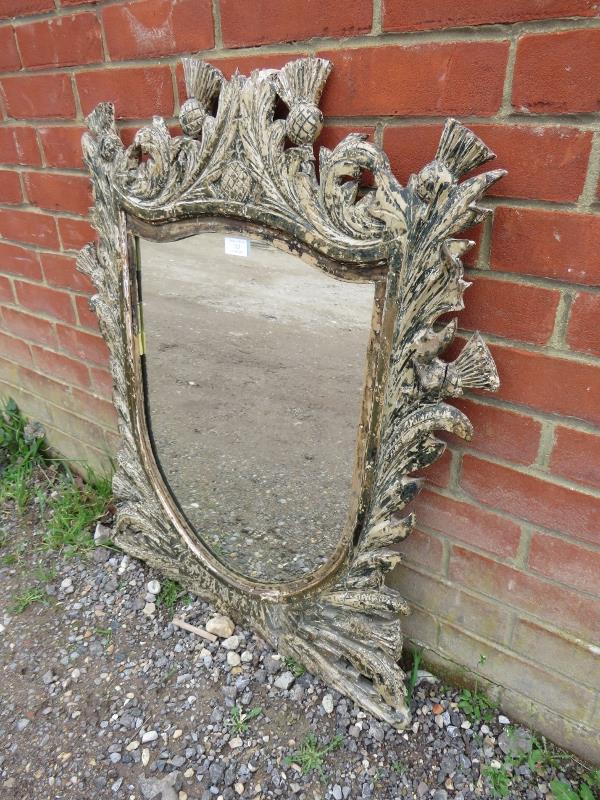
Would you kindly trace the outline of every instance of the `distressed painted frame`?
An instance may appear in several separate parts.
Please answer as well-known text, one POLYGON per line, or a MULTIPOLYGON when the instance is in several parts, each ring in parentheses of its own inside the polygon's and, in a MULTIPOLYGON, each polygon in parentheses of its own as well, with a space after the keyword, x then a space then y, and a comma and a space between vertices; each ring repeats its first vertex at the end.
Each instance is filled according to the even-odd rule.
POLYGON ((292 657, 379 718, 402 730, 410 720, 402 669, 397 665, 402 651, 401 615, 409 612, 403 597, 385 584, 385 575, 401 559, 394 546, 411 532, 415 514, 402 512, 419 491, 421 479, 414 476, 441 456, 446 445, 434 435, 438 429, 469 439, 473 431, 466 416, 443 399, 460 395, 467 386, 494 390, 500 385, 492 358, 480 335, 474 334, 451 364, 439 357, 455 336, 456 319, 439 324, 438 318, 463 308, 464 279, 461 257, 474 243, 454 237, 489 213, 476 204, 487 188, 504 174, 500 169, 458 181, 460 177, 494 157, 481 140, 453 119, 447 120, 434 159, 403 186, 393 177, 386 154, 359 134, 350 134, 332 150, 320 148, 317 171, 312 147, 324 120, 317 104, 332 64, 313 57, 226 80, 218 70, 194 58, 183 59, 188 98, 179 111, 183 134, 172 136, 160 116, 139 131, 126 149, 118 136, 112 104, 102 103, 90 114, 82 148, 93 182, 95 202, 91 217, 99 239, 80 250, 77 267, 91 278, 98 290, 91 301, 108 347, 122 444, 113 485, 116 501, 115 541, 127 552, 146 561, 240 621, 251 626, 283 654, 292 657), (182 517, 156 466, 145 417, 142 374, 143 334, 139 312, 134 233, 159 240, 181 238, 215 222, 244 223, 246 229, 344 277, 375 281, 375 301, 362 423, 358 434, 354 523, 329 562, 314 573, 288 583, 255 583, 233 572, 207 548, 182 517), (364 191, 359 185, 363 170, 372 174, 374 188, 364 191), (283 101, 288 116, 276 118, 283 101))

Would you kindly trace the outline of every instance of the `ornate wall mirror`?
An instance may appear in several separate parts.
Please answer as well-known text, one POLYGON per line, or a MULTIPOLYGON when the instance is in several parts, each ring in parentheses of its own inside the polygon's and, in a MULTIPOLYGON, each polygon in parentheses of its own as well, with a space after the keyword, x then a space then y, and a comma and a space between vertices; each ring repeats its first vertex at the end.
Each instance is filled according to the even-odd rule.
POLYGON ((401 729, 410 721, 399 658, 403 644, 399 616, 409 612, 400 594, 385 585, 385 575, 400 560, 395 545, 409 534, 415 520, 408 507, 420 488, 419 473, 440 456, 445 447, 436 430, 471 437, 470 421, 443 398, 458 396, 468 387, 497 389, 498 378, 490 353, 477 333, 469 340, 456 360, 448 364, 439 357, 454 336, 465 283, 460 257, 473 244, 455 235, 486 216, 476 203, 503 170, 458 179, 494 156, 482 142, 453 119, 446 123, 435 158, 402 187, 392 175, 385 153, 358 134, 349 135, 332 151, 321 147, 316 161, 312 147, 323 123, 317 103, 332 65, 323 59, 307 58, 226 81, 218 70, 192 57, 183 61, 189 98, 179 111, 183 135, 172 135, 158 116, 126 149, 118 138, 112 105, 103 102, 89 117, 83 147, 96 195, 92 218, 100 239, 81 250, 77 266, 93 279, 99 293, 91 300, 110 350, 115 400, 123 442, 113 486, 117 503, 115 540, 127 552, 146 561, 243 623, 378 717, 401 729), (372 189, 360 186, 365 172, 372 177, 372 189))

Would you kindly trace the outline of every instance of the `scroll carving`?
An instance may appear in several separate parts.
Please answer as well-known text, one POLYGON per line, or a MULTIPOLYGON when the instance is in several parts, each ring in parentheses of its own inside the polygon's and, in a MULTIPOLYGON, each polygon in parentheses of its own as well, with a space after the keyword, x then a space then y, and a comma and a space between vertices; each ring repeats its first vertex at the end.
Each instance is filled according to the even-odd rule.
POLYGON ((122 443, 113 487, 117 501, 116 541, 130 553, 145 560, 256 629, 280 651, 295 658, 378 717, 401 729, 409 722, 403 674, 398 664, 402 648, 400 617, 409 611, 403 598, 385 583, 385 575, 401 560, 395 545, 411 533, 415 514, 405 511, 420 489, 421 479, 415 475, 438 459, 446 447, 435 432, 447 431, 469 440, 473 428, 464 414, 445 401, 472 387, 495 390, 500 382, 484 339, 475 333, 452 363, 440 356, 456 335, 456 320, 439 320, 463 308, 464 281, 461 257, 474 243, 454 237, 489 213, 476 203, 504 171, 496 170, 459 180, 494 156, 479 139, 455 120, 446 122, 434 159, 403 186, 393 176, 385 153, 358 134, 351 134, 333 149, 320 148, 317 165, 312 148, 324 121, 317 103, 332 65, 323 59, 307 58, 292 62, 279 70, 257 70, 248 77, 236 74, 229 80, 209 65, 192 58, 183 60, 188 97, 179 110, 182 135, 172 135, 161 117, 139 131, 128 149, 121 144, 111 104, 101 103, 88 118, 89 133, 83 136, 84 157, 92 176, 95 200, 91 218, 99 239, 81 250, 77 267, 92 278, 98 292, 91 301, 108 345, 122 443), (356 271, 385 268, 385 292, 381 320, 381 342, 372 371, 375 382, 372 427, 375 445, 366 456, 365 479, 357 528, 341 559, 318 580, 288 589, 249 583, 227 569, 190 531, 175 523, 168 495, 157 480, 155 466, 143 443, 146 437, 138 372, 137 317, 130 291, 126 214, 153 225, 203 216, 217 216, 249 221, 281 234, 304 250, 350 265, 356 271), (373 189, 363 193, 359 180, 366 169, 373 175, 373 189), (286 119, 277 118, 276 110, 281 101, 289 109, 286 119))

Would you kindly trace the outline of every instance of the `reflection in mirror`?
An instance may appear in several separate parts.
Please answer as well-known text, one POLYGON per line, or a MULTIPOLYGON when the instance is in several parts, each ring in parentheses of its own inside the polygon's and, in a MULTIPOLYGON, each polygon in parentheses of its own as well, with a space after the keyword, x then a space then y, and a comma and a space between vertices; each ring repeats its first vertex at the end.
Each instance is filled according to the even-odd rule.
POLYGON ((351 505, 351 488, 373 302, 373 284, 342 281, 263 241, 247 238, 246 233, 205 232, 170 244, 140 240, 140 262, 145 338, 146 403, 156 459, 175 499, 191 527, 224 564, 251 579, 270 582, 288 581, 314 571, 327 561, 341 541, 351 505))

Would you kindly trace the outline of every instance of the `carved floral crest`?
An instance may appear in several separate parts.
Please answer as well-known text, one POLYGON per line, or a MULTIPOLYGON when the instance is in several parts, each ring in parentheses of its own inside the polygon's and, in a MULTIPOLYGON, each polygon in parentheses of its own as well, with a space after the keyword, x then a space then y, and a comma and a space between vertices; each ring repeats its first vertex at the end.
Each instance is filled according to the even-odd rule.
POLYGON ((309 58, 291 62, 279 70, 265 69, 226 80, 218 70, 194 58, 183 59, 188 97, 178 114, 183 134, 173 136, 160 116, 137 133, 131 146, 124 148, 117 133, 112 105, 102 102, 89 117, 83 148, 94 186, 95 204, 91 217, 100 241, 82 248, 77 266, 93 279, 98 291, 92 301, 110 350, 115 399, 123 442, 114 483, 117 506, 117 541, 125 550, 144 559, 255 628, 283 653, 295 658, 378 717, 401 729, 410 719, 399 660, 403 644, 399 616, 409 612, 404 599, 383 580, 401 557, 393 546, 410 533, 415 515, 402 512, 419 491, 421 479, 414 475, 440 457, 446 445, 434 435, 439 429, 469 439, 473 429, 464 414, 444 401, 471 387, 495 390, 499 384, 493 360, 482 338, 475 333, 453 363, 439 357, 455 336, 456 319, 439 326, 438 318, 463 308, 464 281, 461 257, 473 243, 454 237, 489 213, 476 205, 488 187, 504 174, 500 169, 458 181, 462 176, 494 157, 481 140, 453 119, 447 121, 434 159, 403 186, 393 176, 385 153, 358 134, 351 134, 333 149, 320 148, 317 165, 312 147, 324 121, 317 103, 332 65, 323 59, 309 58), (145 439, 136 338, 138 321, 130 297, 126 218, 124 212, 151 225, 209 215, 252 221, 302 244, 305 249, 363 270, 384 265, 387 271, 381 316, 381 345, 373 357, 374 401, 371 424, 373 439, 366 456, 361 506, 355 536, 336 563, 319 579, 289 590, 253 585, 232 574, 193 534, 175 523, 168 495, 158 481, 145 439), (358 184, 365 169, 372 173, 374 188, 364 193, 358 184), (281 101, 289 109, 286 118, 275 117, 281 101))

